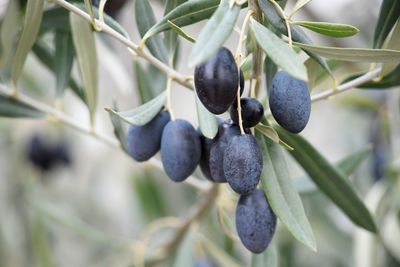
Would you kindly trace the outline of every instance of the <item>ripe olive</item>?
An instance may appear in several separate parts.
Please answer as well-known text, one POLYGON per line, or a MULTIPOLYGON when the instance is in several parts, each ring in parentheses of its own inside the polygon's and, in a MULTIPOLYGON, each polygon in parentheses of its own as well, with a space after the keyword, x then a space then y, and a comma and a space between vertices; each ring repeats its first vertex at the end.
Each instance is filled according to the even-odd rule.
MULTIPOLYGON (((257 99, 244 97, 246 98, 241 98, 241 112, 243 123, 243 127, 250 128, 256 126, 260 121, 264 113, 264 110, 262 105, 257 99)), ((238 116, 237 106, 237 102, 232 105, 232 106, 230 110, 230 115, 233 122, 237 124, 239 123, 238 116)))

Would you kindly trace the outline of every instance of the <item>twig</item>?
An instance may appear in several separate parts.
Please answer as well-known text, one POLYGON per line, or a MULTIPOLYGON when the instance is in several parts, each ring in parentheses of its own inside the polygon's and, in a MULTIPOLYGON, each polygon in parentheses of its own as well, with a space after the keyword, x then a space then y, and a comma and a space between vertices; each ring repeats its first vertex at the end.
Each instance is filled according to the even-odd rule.
MULTIPOLYGON (((53 108, 45 104, 27 96, 22 93, 18 93, 15 97, 12 90, 0 84, 0 94, 17 99, 17 100, 34 108, 55 119, 59 122, 72 128, 84 134, 91 136, 100 141, 112 147, 117 148, 121 148, 119 141, 115 138, 99 133, 95 131, 89 127, 82 125, 71 118, 64 113, 53 108)), ((210 188, 210 183, 199 179, 191 176, 183 182, 197 189, 204 191, 210 188)), ((156 158, 151 158, 147 163, 163 171, 162 163, 156 158)))
MULTIPOLYGON (((320 101, 328 98, 335 95, 345 92, 366 82, 370 81, 379 76, 380 72, 381 72, 381 68, 380 67, 368 72, 363 75, 348 82, 342 84, 337 87, 337 89, 330 89, 325 91, 318 94, 316 94, 311 97, 311 101, 314 102, 320 101)), ((268 111, 264 114, 267 118, 268 117, 272 115, 270 111, 268 111)))
MULTIPOLYGON (((188 78, 162 62, 149 53, 144 51, 140 49, 138 45, 134 43, 129 39, 119 33, 109 26, 103 22, 99 20, 95 19, 95 22, 99 30, 111 36, 115 39, 122 43, 130 49, 134 51, 137 56, 141 57, 157 68, 161 71, 167 74, 167 76, 173 79, 178 83, 190 89, 194 89, 193 83, 188 78)), ((80 16, 89 22, 92 22, 90 15, 80 9, 72 4, 64 0, 52 0, 53 2, 74 13, 80 16)))

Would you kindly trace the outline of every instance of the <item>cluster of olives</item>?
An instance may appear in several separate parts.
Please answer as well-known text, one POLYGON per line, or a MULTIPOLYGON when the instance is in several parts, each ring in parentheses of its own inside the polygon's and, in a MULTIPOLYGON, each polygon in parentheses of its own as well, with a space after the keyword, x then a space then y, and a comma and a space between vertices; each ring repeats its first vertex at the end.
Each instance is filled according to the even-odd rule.
MULTIPOLYGON (((215 138, 211 139, 204 136, 187 121, 179 119, 171 121, 168 112, 162 111, 145 126, 130 126, 128 134, 128 152, 137 161, 146 161, 156 154, 160 149, 162 163, 166 173, 174 182, 181 182, 191 175, 199 164, 205 178, 216 183, 228 183, 232 190, 241 195, 236 210, 236 225, 238 234, 245 247, 254 253, 260 253, 266 249, 272 239, 276 226, 276 217, 271 208, 263 191, 257 188, 263 167, 263 159, 261 149, 257 140, 251 133, 250 128, 256 126, 264 115, 264 110, 262 105, 257 99, 244 97, 240 99, 243 134, 239 126, 237 92, 242 95, 244 87, 243 73, 238 68, 231 52, 222 46, 211 58, 195 67, 194 79, 196 92, 200 100, 209 111, 217 115, 229 111, 231 120, 219 121, 218 132, 215 138)), ((280 71, 274 77, 269 99, 272 113, 278 123, 287 130, 296 133, 300 132, 306 126, 310 113, 310 96, 306 84, 290 76, 286 72, 280 71)))
POLYGON ((71 163, 71 159, 69 150, 67 146, 64 142, 60 142, 56 144, 50 144, 41 137, 35 135, 30 140, 27 148, 27 152, 28 160, 36 167, 40 170, 44 172, 49 171, 59 165, 68 165, 71 163))

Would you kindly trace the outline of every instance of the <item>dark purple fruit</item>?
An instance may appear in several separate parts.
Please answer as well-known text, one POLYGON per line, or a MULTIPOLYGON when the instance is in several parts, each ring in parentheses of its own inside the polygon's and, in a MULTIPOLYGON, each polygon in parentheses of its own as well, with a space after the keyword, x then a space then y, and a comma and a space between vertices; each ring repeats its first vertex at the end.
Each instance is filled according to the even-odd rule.
POLYGON ((311 100, 309 91, 307 85, 304 81, 294 78, 284 71, 280 71, 274 75, 269 96, 269 103, 272 114, 276 121, 284 128, 290 132, 295 133, 301 132, 307 126, 311 111, 311 100))
POLYGON ((226 180, 223 168, 223 162, 225 150, 230 140, 235 136, 240 135, 240 130, 238 126, 234 125, 229 121, 227 121, 220 125, 218 130, 218 134, 214 140, 213 144, 211 145, 209 163, 210 168, 210 172, 212 179, 216 182, 222 183, 227 181, 226 180))
POLYGON ((210 139, 202 135, 200 136, 201 144, 201 157, 199 165, 202 172, 207 179, 211 181, 214 181, 211 175, 209 160, 210 160, 210 153, 211 147, 213 143, 213 139, 210 139))
POLYGON ((147 124, 143 126, 137 126, 133 125, 129 127, 127 139, 128 151, 133 159, 140 162, 148 160, 152 157, 159 151, 161 142, 161 137, 165 126, 170 120, 170 116, 168 112, 161 112, 156 116, 147 124))
POLYGON ((255 137, 249 134, 244 134, 246 135, 234 136, 228 144, 223 157, 223 166, 224 174, 228 183, 234 191, 240 194, 249 194, 254 190, 259 182, 263 164, 262 155, 260 147, 255 137))
POLYGON ((206 61, 195 68, 194 78, 196 91, 199 98, 205 107, 211 112, 215 114, 221 114, 227 111, 236 98, 239 82, 239 75, 237 66, 234 58, 231 52, 227 48, 221 47, 220 50, 206 61))
MULTIPOLYGON (((105 5, 104 8, 105 13, 113 17, 115 17, 125 4, 128 1, 124 0, 108 0, 105 5)), ((92 0, 93 5, 97 7, 99 6, 100 2, 100 0, 92 0)))
POLYGON ((240 69, 240 73, 239 78, 240 76, 239 80, 240 78, 240 95, 242 95, 244 91, 244 88, 245 84, 243 71, 240 69))
POLYGON ((248 195, 242 195, 239 200, 236 210, 236 228, 241 241, 245 247, 253 253, 261 253, 267 248, 273 237, 276 227, 276 216, 273 212, 265 196, 264 192, 260 189, 257 189, 248 195))
POLYGON ((162 136, 161 143, 161 159, 166 173, 173 181, 178 182, 182 181, 192 174, 199 163, 201 155, 201 144, 199 135, 190 123, 185 120, 178 119, 170 122, 165 126, 162 136))
MULTIPOLYGON (((256 99, 252 98, 248 98, 244 97, 246 98, 241 98, 241 111, 243 123, 243 127, 250 128, 256 126, 260 121, 263 116, 264 112, 264 110, 262 104, 256 99)), ((239 124, 237 107, 237 103, 238 102, 234 103, 230 109, 230 116, 234 123, 239 124)))

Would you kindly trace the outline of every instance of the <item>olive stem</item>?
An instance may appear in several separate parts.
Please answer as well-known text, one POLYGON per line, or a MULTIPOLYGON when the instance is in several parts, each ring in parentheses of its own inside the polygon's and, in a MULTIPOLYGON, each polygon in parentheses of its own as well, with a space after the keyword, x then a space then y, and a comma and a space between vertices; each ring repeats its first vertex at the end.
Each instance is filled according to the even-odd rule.
POLYGON ((172 95, 172 78, 169 77, 167 81, 167 99, 166 108, 167 110, 170 114, 171 120, 174 121, 175 119, 174 113, 173 113, 171 101, 172 95))
MULTIPOLYGON (((50 118, 54 118, 57 121, 69 127, 89 136, 91 136, 105 144, 111 147, 117 148, 121 148, 119 141, 115 138, 107 136, 91 129, 93 128, 82 125, 64 113, 54 108, 36 100, 25 95, 21 93, 14 95, 14 91, 0 84, 0 95, 13 98, 24 104, 28 105, 45 114, 50 118)), ((191 176, 183 182, 189 185, 198 190, 203 191, 210 189, 210 182, 199 180, 201 179, 191 176)), ((163 170, 162 162, 154 157, 144 164, 150 164, 154 167, 160 170, 163 170)))
MULTIPOLYGON (((149 53, 143 50, 136 44, 132 42, 129 38, 124 36, 109 26, 105 23, 99 20, 95 19, 97 25, 101 30, 103 32, 109 35, 123 44, 130 50, 134 52, 137 56, 142 58, 166 74, 178 83, 187 88, 193 90, 194 86, 192 81, 187 80, 187 76, 181 74, 149 53)), ((64 0, 52 0, 57 4, 66 9, 80 16, 90 22, 92 22, 90 15, 79 8, 68 2, 64 0)))
POLYGON ((99 28, 96 22, 96 19, 94 15, 92 6, 91 1, 92 0, 84 0, 85 6, 89 13, 90 19, 90 21, 92 25, 95 30, 95 31, 100 32, 102 30, 100 26, 99 28))
POLYGON ((292 38, 290 25, 288 17, 285 15, 284 11, 278 3, 274 0, 269 0, 275 7, 280 14, 284 20, 286 28, 287 28, 288 40, 289 47, 292 48, 292 38))
POLYGON ((99 20, 104 23, 104 9, 107 2, 107 0, 100 0, 99 7, 99 20))
MULTIPOLYGON (((235 55, 235 60, 238 67, 238 80, 239 82, 240 78, 240 67, 241 55, 242 45, 245 39, 245 32, 247 28, 249 21, 249 20, 254 12, 253 10, 249 10, 246 16, 242 25, 238 44, 237 49, 235 55)), ((240 96, 241 98, 240 91, 240 83, 238 82, 237 95, 237 103, 238 121, 240 130, 242 135, 245 134, 243 126, 243 121, 241 111, 241 107, 240 96)))
MULTIPOLYGON (((345 92, 366 82, 370 81, 379 76, 382 69, 383 68, 379 67, 375 69, 371 71, 370 71, 359 77, 337 86, 337 90, 333 88, 312 96, 311 99, 312 102, 315 102, 326 99, 332 96, 345 92)), ((267 118, 268 117, 272 115, 271 111, 269 111, 264 114, 267 118)))

